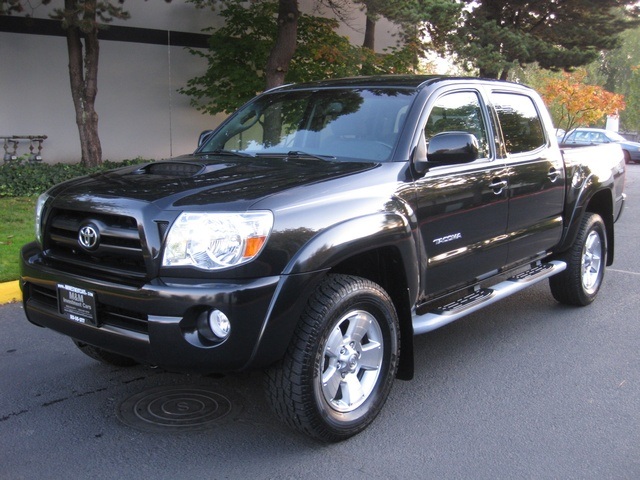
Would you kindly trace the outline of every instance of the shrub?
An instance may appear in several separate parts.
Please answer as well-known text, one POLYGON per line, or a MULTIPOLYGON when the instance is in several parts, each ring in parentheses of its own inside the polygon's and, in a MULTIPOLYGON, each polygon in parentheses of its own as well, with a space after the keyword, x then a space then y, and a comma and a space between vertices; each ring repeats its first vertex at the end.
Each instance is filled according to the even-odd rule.
POLYGON ((132 160, 125 160, 121 162, 105 161, 100 166, 89 168, 79 164, 62 164, 30 163, 24 159, 20 159, 0 165, 0 197, 19 197, 39 195, 55 184, 77 177, 139 163, 144 163, 150 161, 139 158, 132 160))

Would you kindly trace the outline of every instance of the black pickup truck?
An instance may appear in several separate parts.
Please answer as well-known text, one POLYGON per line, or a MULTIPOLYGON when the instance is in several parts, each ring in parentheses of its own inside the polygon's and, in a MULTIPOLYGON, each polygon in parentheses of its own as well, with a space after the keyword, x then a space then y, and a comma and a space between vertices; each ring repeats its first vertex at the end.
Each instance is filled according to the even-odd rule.
POLYGON ((173 370, 209 373, 264 369, 267 396, 277 415, 294 428, 324 441, 338 441, 356 434, 372 422, 384 404, 395 378, 410 379, 413 374, 413 335, 427 333, 548 277, 554 299, 566 304, 587 305, 595 299, 614 254, 614 224, 623 209, 625 162, 619 145, 560 150, 548 112, 536 92, 519 84, 466 78, 395 76, 346 79, 280 87, 257 96, 214 131, 205 133, 195 154, 77 179, 55 186, 39 198, 36 214, 36 241, 22 248, 22 286, 26 316, 33 323, 68 335, 82 351, 94 358, 117 366, 143 362, 173 370))

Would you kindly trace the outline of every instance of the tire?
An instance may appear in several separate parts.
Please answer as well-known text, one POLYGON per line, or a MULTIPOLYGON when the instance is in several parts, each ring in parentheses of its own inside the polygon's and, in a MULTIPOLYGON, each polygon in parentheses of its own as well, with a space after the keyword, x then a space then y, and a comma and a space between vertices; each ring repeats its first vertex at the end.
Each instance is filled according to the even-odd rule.
POLYGON ((630 164, 631 162, 631 158, 630 154, 627 150, 623 150, 624 157, 625 163, 626 164, 630 164))
POLYGON ((566 254, 567 269, 549 279, 552 294, 557 301, 570 305, 585 306, 593 302, 602 284, 607 260, 607 245, 606 228, 602 219, 599 215, 592 213, 587 213, 582 220, 577 237, 572 247, 566 254))
POLYGON ((278 417, 291 427, 314 438, 327 442, 334 442, 344 440, 362 431, 375 419, 387 399, 397 371, 400 352, 400 332, 397 314, 391 299, 379 285, 362 278, 343 275, 329 275, 319 286, 310 299, 297 327, 284 359, 265 374, 268 401, 278 417))
POLYGON ((139 364, 134 359, 107 351, 103 349, 78 341, 74 339, 73 342, 82 352, 93 359, 105 364, 120 367, 130 367, 139 364))

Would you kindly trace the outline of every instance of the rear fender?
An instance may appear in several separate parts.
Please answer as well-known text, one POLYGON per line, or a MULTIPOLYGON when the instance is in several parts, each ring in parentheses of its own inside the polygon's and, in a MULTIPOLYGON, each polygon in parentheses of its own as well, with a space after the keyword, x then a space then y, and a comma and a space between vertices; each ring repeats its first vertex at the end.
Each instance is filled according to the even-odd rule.
POLYGON ((581 173, 577 171, 574 175, 572 185, 567 196, 567 206, 564 217, 568 219, 562 240, 556 251, 563 252, 569 249, 576 239, 582 219, 587 212, 597 213, 601 216, 606 226, 608 250, 607 265, 611 265, 614 257, 614 212, 613 181, 603 183, 598 176, 592 173, 580 178, 581 173))

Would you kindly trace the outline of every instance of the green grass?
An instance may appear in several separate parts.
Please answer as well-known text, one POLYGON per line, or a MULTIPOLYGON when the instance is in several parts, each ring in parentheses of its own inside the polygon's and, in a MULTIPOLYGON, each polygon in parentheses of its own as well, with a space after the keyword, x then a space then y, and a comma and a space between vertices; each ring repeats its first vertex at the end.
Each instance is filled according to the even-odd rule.
POLYGON ((34 210, 37 197, 0 197, 0 283, 19 279, 19 253, 21 246, 35 239, 34 224, 34 210))

